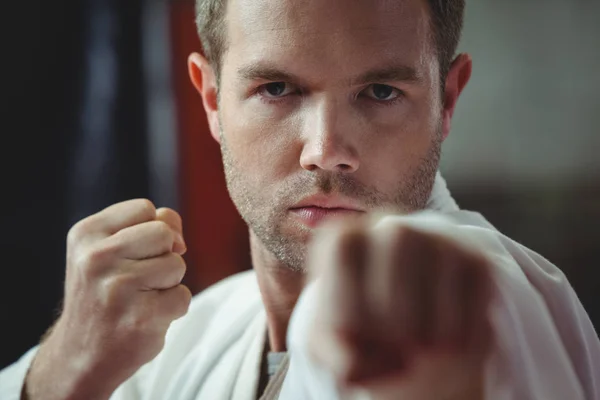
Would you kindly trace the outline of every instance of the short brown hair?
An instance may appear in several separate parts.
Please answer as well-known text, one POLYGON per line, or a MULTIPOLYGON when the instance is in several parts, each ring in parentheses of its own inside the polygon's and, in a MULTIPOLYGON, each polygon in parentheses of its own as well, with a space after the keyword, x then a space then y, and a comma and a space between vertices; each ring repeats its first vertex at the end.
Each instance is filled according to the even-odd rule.
MULTIPOLYGON (((433 38, 437 51, 440 64, 441 77, 443 82, 449 70, 459 43, 463 25, 464 16, 465 0, 427 0, 430 8, 433 38)), ((226 10, 227 0, 196 0, 196 22, 205 57, 213 66, 219 76, 222 58, 226 45, 225 31, 223 22, 226 10)))

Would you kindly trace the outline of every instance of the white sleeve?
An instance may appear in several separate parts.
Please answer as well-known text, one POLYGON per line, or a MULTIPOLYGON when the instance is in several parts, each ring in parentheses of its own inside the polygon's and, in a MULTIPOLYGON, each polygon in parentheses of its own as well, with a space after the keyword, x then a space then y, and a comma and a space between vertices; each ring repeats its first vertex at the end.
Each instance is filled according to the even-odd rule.
MULTIPOLYGON (((25 383, 26 376, 39 349, 39 345, 29 350, 19 360, 0 371, 0 400, 20 400, 22 391, 25 383)), ((136 388, 134 378, 132 377, 119 387, 111 397, 111 400, 115 400, 136 399, 140 398, 136 388)))
POLYGON ((23 355, 19 360, 0 371, 0 399, 5 400, 20 400, 23 387, 27 373, 34 358, 38 350, 38 346, 36 346, 23 355))
MULTIPOLYGON (((490 259, 495 267, 495 280, 499 293, 490 312, 496 336, 496 346, 486 366, 486 400, 600 400, 600 343, 592 324, 573 290, 562 272, 546 260, 493 230, 474 226, 459 226, 437 218, 418 216, 406 219, 415 227, 437 231, 470 247, 474 245, 490 259)), ((307 339, 310 325, 317 306, 315 282, 309 285, 302 294, 292 316, 288 333, 288 350, 290 354, 290 367, 279 398, 283 400, 308 399, 337 400, 342 398, 331 375, 313 362, 307 351, 307 339)))
POLYGON ((499 295, 492 316, 498 341, 495 358, 489 365, 488 387, 490 394, 503 385, 506 396, 497 398, 518 399, 565 399, 600 400, 600 341, 588 316, 564 274, 555 266, 541 256, 501 235, 495 237, 505 250, 505 254, 496 253, 492 260, 497 267, 496 278, 499 295))

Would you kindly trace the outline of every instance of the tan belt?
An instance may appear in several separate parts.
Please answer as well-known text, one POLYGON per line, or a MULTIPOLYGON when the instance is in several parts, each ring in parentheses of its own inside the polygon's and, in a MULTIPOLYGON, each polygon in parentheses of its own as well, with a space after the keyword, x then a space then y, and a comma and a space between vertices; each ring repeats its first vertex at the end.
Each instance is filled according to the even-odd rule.
POLYGON ((259 400, 278 400, 280 392, 282 388, 283 382, 287 373, 289 365, 289 356, 286 354, 281 361, 280 365, 276 373, 273 375, 259 400))

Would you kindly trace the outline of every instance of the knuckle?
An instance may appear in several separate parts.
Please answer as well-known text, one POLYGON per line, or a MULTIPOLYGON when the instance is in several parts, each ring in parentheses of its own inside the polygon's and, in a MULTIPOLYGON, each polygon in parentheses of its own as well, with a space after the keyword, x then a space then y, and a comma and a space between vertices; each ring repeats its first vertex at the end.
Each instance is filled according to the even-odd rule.
POLYGON ((421 243, 427 241, 428 237, 424 232, 418 230, 413 227, 406 225, 399 225, 391 228, 391 236, 395 239, 399 241, 406 242, 417 242, 421 243))
POLYGON ((363 242, 366 238, 366 232, 360 226, 352 225, 353 226, 348 226, 338 232, 337 239, 337 245, 343 247, 353 246, 358 242, 363 242))
POLYGON ((108 262, 111 255, 110 251, 104 247, 96 246, 98 247, 89 248, 84 251, 81 251, 77 259, 76 265, 86 274, 89 275, 93 275, 108 262))
POLYGON ((465 264, 466 264, 470 267, 478 270, 482 268, 486 268, 490 266, 491 262, 482 254, 478 252, 470 250, 463 250, 462 253, 466 260, 465 264))
POLYGON ((368 243, 367 238, 364 232, 360 230, 345 230, 339 237, 336 245, 339 259, 344 266, 345 267, 356 269, 357 268, 361 268, 367 260, 368 243))
POLYGON ((180 226, 183 224, 183 220, 180 214, 176 211, 172 209, 170 209, 170 210, 172 214, 175 218, 177 222, 178 222, 180 226))
POLYGON ((110 305, 115 304, 119 304, 124 294, 132 290, 132 286, 134 282, 134 278, 130 275, 124 274, 116 274, 110 276, 103 280, 103 292, 106 303, 110 305))
POLYGON ((142 348, 146 352, 152 353, 156 345, 156 342, 160 337, 153 328, 150 318, 144 314, 139 312, 121 318, 119 325, 117 327, 118 336, 124 341, 139 349, 142 348))
POLYGON ((153 326, 152 319, 149 312, 138 312, 130 319, 128 327, 131 331, 138 335, 147 335, 152 337, 153 329, 152 331, 153 326))
POLYGON ((172 253, 172 257, 174 258, 173 264, 174 266, 182 275, 186 273, 187 267, 185 260, 180 254, 176 253, 172 253))
POLYGON ((67 245, 70 247, 76 246, 79 242, 81 238, 81 234, 80 229, 76 224, 69 229, 67 236, 67 245))
POLYGON ((153 221, 152 224, 153 233, 152 235, 155 239, 156 245, 166 251, 171 249, 174 238, 174 234, 172 230, 168 224, 162 221, 153 221))
POLYGON ((69 246, 75 246, 82 241, 82 239, 90 233, 91 229, 91 222, 89 217, 78 222, 71 227, 68 232, 67 237, 67 242, 69 246))
POLYGON ((153 218, 156 214, 156 208, 155 206, 150 200, 146 199, 136 199, 138 200, 134 200, 139 213, 148 218, 153 218))
POLYGON ((171 321, 175 320, 181 317, 187 313, 189 309, 191 303, 192 295, 189 289, 184 285, 181 284, 176 287, 172 289, 170 296, 169 304, 165 310, 164 308, 165 317, 171 321))
POLYGON ((382 227, 375 232, 375 240, 380 244, 378 245, 391 250, 395 248, 400 250, 406 246, 411 242, 415 240, 412 236, 414 232, 411 228, 404 225, 398 224, 391 225, 389 224, 382 227))
POLYGON ((401 225, 393 228, 389 233, 389 241, 401 251, 410 250, 409 254, 413 256, 433 256, 440 253, 443 249, 445 247, 444 240, 433 233, 420 230, 411 226, 401 225))
POLYGON ((157 208, 157 214, 173 219, 177 222, 181 223, 182 219, 179 213, 173 209, 167 207, 157 208))
POLYGON ((182 295, 183 301, 186 306, 186 310, 188 306, 189 307, 190 304, 193 296, 190 290, 187 286, 183 285, 181 285, 182 289, 182 295))
POLYGON ((153 224, 157 234, 160 238, 172 238, 173 234, 172 230, 168 224, 163 221, 154 221, 153 224))
POLYGON ((185 261, 179 254, 175 253, 170 253, 165 260, 163 267, 167 269, 168 273, 168 279, 170 287, 174 287, 181 283, 185 275, 187 267, 185 261))
POLYGON ((177 315, 180 316, 184 315, 188 312, 191 302, 192 298, 192 294, 190 290, 184 285, 180 285, 180 298, 178 303, 177 311, 177 315))
POLYGON ((474 281, 474 286, 483 292, 490 293, 493 286, 493 267, 491 261, 479 254, 465 253, 464 257, 465 257, 460 266, 463 276, 466 275, 466 279, 474 281))

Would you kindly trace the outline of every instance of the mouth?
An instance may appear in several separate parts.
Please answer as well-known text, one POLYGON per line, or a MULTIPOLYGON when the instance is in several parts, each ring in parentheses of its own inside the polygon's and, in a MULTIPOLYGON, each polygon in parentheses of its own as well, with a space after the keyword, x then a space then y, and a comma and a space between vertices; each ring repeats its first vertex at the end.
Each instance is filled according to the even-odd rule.
POLYGON ((315 228, 327 220, 334 218, 339 218, 356 216, 364 212, 340 208, 332 208, 310 207, 299 208, 291 209, 291 211, 302 223, 311 228, 315 228))
POLYGON ((313 196, 305 199, 290 209, 290 212, 305 225, 310 228, 315 228, 327 220, 338 218, 342 218, 355 217, 366 212, 361 207, 349 200, 337 197, 317 196, 313 196))

